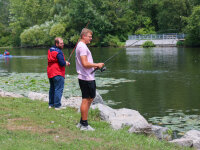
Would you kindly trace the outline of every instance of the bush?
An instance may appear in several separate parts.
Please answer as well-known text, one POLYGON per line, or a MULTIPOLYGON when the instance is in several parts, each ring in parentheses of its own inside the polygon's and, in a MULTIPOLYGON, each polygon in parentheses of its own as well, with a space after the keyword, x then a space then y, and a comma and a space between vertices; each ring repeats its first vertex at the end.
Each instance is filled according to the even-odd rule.
POLYGON ((51 27, 49 35, 54 38, 57 37, 63 37, 63 35, 65 31, 65 29, 64 25, 63 25, 59 23, 57 24, 55 24, 51 27))
POLYGON ((175 44, 179 47, 185 46, 184 45, 184 41, 179 41, 175 44))
POLYGON ((142 47, 146 48, 151 47, 155 47, 155 44, 151 41, 147 41, 143 43, 142 46, 142 47))
POLYGON ((51 27, 54 24, 51 22, 46 22, 45 24, 39 25, 41 26, 36 25, 28 29, 23 31, 20 36, 21 41, 21 45, 24 46, 42 46, 51 45, 52 43, 52 39, 49 35, 49 34, 51 27))
POLYGON ((11 42, 11 37, 9 36, 5 36, 1 38, 0 39, 0 44, 1 48, 3 46, 11 46, 12 44, 11 45, 12 40, 11 42))

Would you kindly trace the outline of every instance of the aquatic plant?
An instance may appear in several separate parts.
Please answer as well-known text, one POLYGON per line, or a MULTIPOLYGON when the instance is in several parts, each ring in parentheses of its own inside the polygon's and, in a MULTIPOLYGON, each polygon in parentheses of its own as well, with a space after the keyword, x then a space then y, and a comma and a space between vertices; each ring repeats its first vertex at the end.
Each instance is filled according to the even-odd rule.
MULTIPOLYGON (((47 77, 46 73, 12 73, 5 76, 5 74, 0 74, 1 78, 0 79, 0 88, 5 90, 6 91, 12 92, 20 94, 27 96, 30 91, 48 94, 49 88, 49 80, 47 77)), ((81 94, 78 83, 77 75, 66 75, 64 93, 63 91, 63 95, 66 99, 67 98, 74 96, 81 96, 81 94)), ((121 83, 126 82, 132 82, 135 80, 129 80, 122 78, 115 80, 117 79, 111 78, 106 78, 96 77, 96 81, 98 86, 98 91, 100 94, 104 94, 108 93, 108 90, 102 89, 102 87, 108 87, 112 85, 121 83)))
POLYGON ((153 117, 148 119, 151 123, 156 124, 170 128, 172 131, 177 132, 178 136, 184 135, 185 132, 193 129, 200 130, 200 115, 191 115, 193 114, 192 111, 198 111, 196 110, 188 110, 184 112, 181 110, 172 110, 170 111, 169 111, 168 115, 163 117, 153 117))

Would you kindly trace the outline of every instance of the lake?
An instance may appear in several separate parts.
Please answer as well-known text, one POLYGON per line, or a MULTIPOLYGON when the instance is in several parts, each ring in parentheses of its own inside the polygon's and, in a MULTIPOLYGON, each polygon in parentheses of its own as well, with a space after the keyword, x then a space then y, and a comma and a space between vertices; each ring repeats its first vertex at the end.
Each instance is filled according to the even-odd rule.
MULTIPOLYGON (((200 58, 200 48, 186 48, 166 47, 164 48, 152 48, 148 49, 140 48, 91 48, 93 56, 95 62, 103 62, 107 59, 121 50, 121 52, 106 63, 107 69, 103 72, 97 71, 96 74, 97 77, 115 78, 116 80, 123 78, 130 80, 135 80, 135 82, 127 82, 113 85, 110 87, 105 87, 103 88, 110 91, 102 96, 104 100, 114 102, 110 107, 117 108, 124 108, 122 107, 133 109, 138 111, 146 118, 167 116, 172 112, 182 112, 186 114, 192 114, 199 115, 200 113, 200 58)), ((37 48, 29 49, 23 48, 21 49, 9 49, 13 57, 11 58, 0 58, 0 72, 2 76, 12 72, 21 73, 46 73, 47 61, 47 48, 37 48)), ((70 68, 66 70, 66 74, 72 75, 76 75, 74 55, 73 55, 70 68)), ((72 50, 73 49, 63 49, 67 59, 72 50)), ((1 50, 2 54, 3 50, 1 50)))

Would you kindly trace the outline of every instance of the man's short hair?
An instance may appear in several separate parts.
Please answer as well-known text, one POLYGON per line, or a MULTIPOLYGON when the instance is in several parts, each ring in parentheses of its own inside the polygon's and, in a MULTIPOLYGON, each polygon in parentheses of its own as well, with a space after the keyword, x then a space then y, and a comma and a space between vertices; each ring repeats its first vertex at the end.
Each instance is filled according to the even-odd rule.
POLYGON ((55 45, 60 43, 59 42, 59 41, 64 39, 60 38, 62 37, 56 37, 54 41, 55 45))
POLYGON ((83 28, 81 32, 81 39, 83 35, 87 36, 88 33, 94 34, 93 33, 90 29, 84 28, 83 28))

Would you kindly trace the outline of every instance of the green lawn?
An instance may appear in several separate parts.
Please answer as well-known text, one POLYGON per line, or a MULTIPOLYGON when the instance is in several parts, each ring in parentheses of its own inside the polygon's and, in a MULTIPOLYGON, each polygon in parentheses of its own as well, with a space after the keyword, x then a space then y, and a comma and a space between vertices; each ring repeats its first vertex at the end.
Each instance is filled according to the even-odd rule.
POLYGON ((143 135, 134 134, 130 134, 127 132, 128 128, 116 131, 110 128, 109 124, 105 122, 100 120, 98 110, 91 110, 89 116, 90 116, 89 121, 90 125, 96 129, 94 132, 89 132, 81 131, 75 127, 79 121, 80 115, 76 110, 72 108, 68 108, 64 110, 57 111, 53 109, 49 109, 47 102, 37 101, 33 101, 29 99, 25 98, 4 98, 0 97, 0 150, 54 150, 58 149, 69 150, 67 149, 73 150, 77 149, 84 150, 92 149, 99 150, 97 149, 108 150, 151 150, 172 150, 176 149, 180 150, 185 149, 192 149, 190 148, 185 148, 174 145, 164 141, 158 141, 156 138, 143 135))

